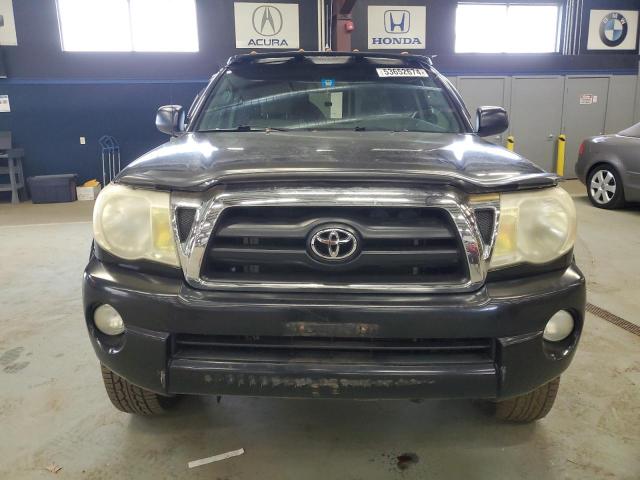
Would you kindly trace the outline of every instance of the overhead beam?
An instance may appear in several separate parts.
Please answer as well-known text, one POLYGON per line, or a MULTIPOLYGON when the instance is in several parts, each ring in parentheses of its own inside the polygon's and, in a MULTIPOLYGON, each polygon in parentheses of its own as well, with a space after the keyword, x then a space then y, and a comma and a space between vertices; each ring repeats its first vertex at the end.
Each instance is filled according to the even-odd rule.
POLYGON ((351 51, 351 32, 346 30, 347 25, 352 23, 351 12, 357 0, 332 0, 333 14, 333 18, 331 19, 333 27, 332 44, 334 50, 341 51, 351 51))
POLYGON ((340 14, 343 15, 351 14, 353 8, 357 0, 343 0, 343 3, 339 11, 340 14))

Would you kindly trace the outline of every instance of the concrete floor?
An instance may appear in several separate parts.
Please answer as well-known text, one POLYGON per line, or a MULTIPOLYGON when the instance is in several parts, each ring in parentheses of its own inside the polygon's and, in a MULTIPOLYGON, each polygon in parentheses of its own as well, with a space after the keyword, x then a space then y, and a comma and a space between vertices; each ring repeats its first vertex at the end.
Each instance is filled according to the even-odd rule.
MULTIPOLYGON (((0 455, 0 479, 51 478, 53 474, 44 469, 53 462, 63 467, 56 477, 76 479, 130 478, 257 479, 422 479, 448 478, 537 479, 640 479, 640 338, 592 315, 587 316, 584 336, 573 365, 563 377, 557 403, 547 419, 533 425, 500 424, 487 417, 469 401, 435 401, 416 403, 405 401, 366 402, 237 398, 225 397, 218 406, 214 399, 188 398, 172 415, 155 419, 134 418, 113 409, 104 393, 96 360, 86 335, 82 317, 80 283, 91 240, 90 203, 78 202, 73 204, 0 206, 0 455), (243 447, 245 455, 187 471, 186 462, 243 447), (398 467, 397 456, 414 453, 414 461, 398 467)), ((638 322, 640 275, 640 209, 606 212, 589 206, 581 187, 569 184, 568 189, 576 194, 580 230, 575 254, 588 277, 589 301, 630 321, 638 322)))

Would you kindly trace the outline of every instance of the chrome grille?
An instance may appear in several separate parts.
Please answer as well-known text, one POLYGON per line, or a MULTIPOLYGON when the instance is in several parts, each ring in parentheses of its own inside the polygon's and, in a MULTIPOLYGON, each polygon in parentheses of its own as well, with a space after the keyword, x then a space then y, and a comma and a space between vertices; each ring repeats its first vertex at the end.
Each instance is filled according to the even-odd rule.
POLYGON ((266 186, 246 184, 221 185, 202 193, 172 193, 174 231, 179 242, 179 255, 186 280, 193 288, 213 290, 293 291, 378 292, 382 293, 465 292, 480 288, 484 282, 490 246, 484 242, 474 213, 465 194, 447 187, 395 186, 351 184, 345 182, 336 187, 320 183, 302 186, 283 183, 266 186), (338 225, 353 229, 361 242, 361 251, 347 262, 324 265, 309 255, 309 231, 327 225, 338 225), (197 209, 194 224, 186 240, 181 238, 177 210, 185 207, 197 209))
POLYGON ((233 207, 224 211, 218 220, 207 249, 201 276, 207 280, 254 281, 283 282, 293 279, 297 281, 342 284, 360 283, 371 279, 382 284, 395 283, 428 283, 441 282, 460 283, 469 278, 463 250, 456 227, 447 211, 438 208, 304 207, 233 207), (359 238, 359 252, 352 261, 329 264, 318 261, 309 252, 309 236, 322 225, 342 225, 352 228, 359 238))

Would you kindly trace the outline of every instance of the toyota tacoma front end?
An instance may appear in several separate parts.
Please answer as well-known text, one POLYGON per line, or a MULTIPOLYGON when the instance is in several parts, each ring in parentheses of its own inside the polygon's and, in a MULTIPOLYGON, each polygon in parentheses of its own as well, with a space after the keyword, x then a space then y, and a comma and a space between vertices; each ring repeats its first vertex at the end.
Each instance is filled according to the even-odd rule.
POLYGON ((585 306, 585 281, 573 258, 576 223, 574 203, 553 177, 517 155, 480 138, 506 129, 506 113, 498 107, 479 108, 475 128, 457 92, 425 57, 395 54, 286 52, 232 57, 195 101, 186 118, 180 106, 161 107, 157 117, 158 128, 177 137, 131 164, 99 195, 94 211, 94 248, 83 279, 86 322, 110 398, 120 410, 142 414, 161 413, 182 394, 352 398, 466 398, 490 400, 499 418, 528 421, 543 417, 552 406, 560 376, 572 360, 581 333, 585 306))

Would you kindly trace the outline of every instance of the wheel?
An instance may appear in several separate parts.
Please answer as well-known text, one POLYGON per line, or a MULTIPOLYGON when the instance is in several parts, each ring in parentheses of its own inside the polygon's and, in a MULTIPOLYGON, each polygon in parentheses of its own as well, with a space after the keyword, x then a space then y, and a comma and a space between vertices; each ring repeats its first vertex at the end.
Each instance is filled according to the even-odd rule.
POLYGON ((589 198, 592 204, 599 208, 610 209, 621 208, 624 204, 624 194, 622 182, 619 174, 612 166, 604 164, 595 167, 590 173, 587 180, 587 189, 589 198))
POLYGON ((172 407, 177 401, 178 397, 168 397, 160 395, 132 384, 109 369, 101 364, 101 369, 102 377, 108 397, 116 408, 124 412, 134 414, 148 416, 162 414, 172 407))
POLYGON ((560 376, 529 393, 501 401, 496 402, 495 415, 498 419, 507 421, 518 422, 531 422, 545 417, 551 409, 554 403, 557 393, 560 381, 560 376))

